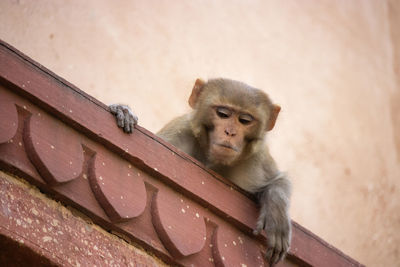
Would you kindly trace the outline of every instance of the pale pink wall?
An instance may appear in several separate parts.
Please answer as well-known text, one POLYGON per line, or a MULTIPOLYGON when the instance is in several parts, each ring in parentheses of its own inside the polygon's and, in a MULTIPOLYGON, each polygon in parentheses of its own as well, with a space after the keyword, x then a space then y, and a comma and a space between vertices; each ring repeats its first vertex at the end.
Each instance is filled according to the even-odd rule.
POLYGON ((171 118, 188 110, 187 97, 196 78, 227 77, 243 81, 266 90, 283 109, 276 128, 269 137, 272 150, 281 168, 289 172, 293 182, 292 217, 297 221, 356 259, 370 266, 392 266, 400 261, 400 71, 400 4, 394 0, 370 1, 345 0, 271 1, 194 0, 190 1, 94 1, 21 1, 1 0, 0 5, 0 38, 14 46, 53 71, 105 103, 124 102, 132 106, 139 116, 141 125, 155 132, 171 118))

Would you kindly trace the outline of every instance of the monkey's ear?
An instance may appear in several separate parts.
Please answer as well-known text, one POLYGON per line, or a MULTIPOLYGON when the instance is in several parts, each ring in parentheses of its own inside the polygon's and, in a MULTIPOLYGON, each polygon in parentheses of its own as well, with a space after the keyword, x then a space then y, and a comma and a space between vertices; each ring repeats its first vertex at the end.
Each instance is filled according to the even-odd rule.
POLYGON ((271 113, 268 122, 267 127, 267 131, 269 131, 273 129, 277 119, 279 113, 281 109, 281 107, 279 105, 273 104, 271 109, 271 113))
POLYGON ((192 92, 190 96, 188 101, 190 106, 190 107, 194 108, 196 103, 197 103, 198 97, 199 97, 204 85, 205 85, 206 81, 205 83, 202 79, 197 79, 194 86, 192 90, 192 92))

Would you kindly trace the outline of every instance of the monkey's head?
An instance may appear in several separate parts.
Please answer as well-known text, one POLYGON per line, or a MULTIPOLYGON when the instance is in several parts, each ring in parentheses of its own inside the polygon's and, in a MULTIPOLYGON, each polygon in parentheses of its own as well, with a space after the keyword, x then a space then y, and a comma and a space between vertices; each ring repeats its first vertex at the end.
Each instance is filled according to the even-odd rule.
POLYGON ((228 166, 232 165, 239 160, 251 156, 258 149, 263 142, 266 132, 272 130, 274 126, 280 110, 279 106, 272 103, 267 94, 260 90, 252 87, 241 82, 227 79, 212 79, 207 82, 197 79, 189 99, 189 104, 193 109, 192 130, 202 147, 208 162, 212 165, 219 165, 228 166))

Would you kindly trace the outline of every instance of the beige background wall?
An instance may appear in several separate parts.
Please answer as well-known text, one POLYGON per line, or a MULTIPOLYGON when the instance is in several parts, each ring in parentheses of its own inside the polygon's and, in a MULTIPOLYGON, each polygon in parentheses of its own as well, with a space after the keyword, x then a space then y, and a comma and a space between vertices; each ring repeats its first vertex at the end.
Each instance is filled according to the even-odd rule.
POLYGON ((226 77, 240 80, 266 90, 284 109, 269 140, 274 154, 281 168, 288 171, 294 184, 291 213, 295 220, 356 259, 370 266, 394 266, 400 262, 400 3, 393 0, 383 1, 330 0, 288 1, 225 0, 157 1, 77 1, 21 1, 1 0, 0 5, 0 38, 105 103, 124 102, 132 106, 139 116, 141 125, 155 132, 170 119, 188 110, 187 99, 196 78, 226 77))

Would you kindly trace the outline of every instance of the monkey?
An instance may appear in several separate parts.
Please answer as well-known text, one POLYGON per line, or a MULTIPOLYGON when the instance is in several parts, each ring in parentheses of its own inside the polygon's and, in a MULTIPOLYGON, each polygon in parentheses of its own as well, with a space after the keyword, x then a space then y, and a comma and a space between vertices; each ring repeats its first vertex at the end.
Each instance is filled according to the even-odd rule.
MULTIPOLYGON (((289 214, 289 206, 291 191, 291 184, 286 174, 280 171, 270 153, 266 141, 266 134, 274 128, 281 107, 273 103, 265 92, 241 82, 229 79, 217 78, 206 81, 197 78, 188 101, 192 111, 174 119, 165 125, 157 134, 161 138, 200 161, 207 167, 218 173, 246 191, 254 195, 259 205, 259 214, 253 234, 257 235, 264 229, 267 235, 267 249, 265 256, 271 267, 285 257, 290 248, 291 236, 291 222, 289 214)), ((110 110, 116 116, 118 125, 126 132, 132 132, 137 119, 128 106, 118 105, 111 105, 110 110)))

